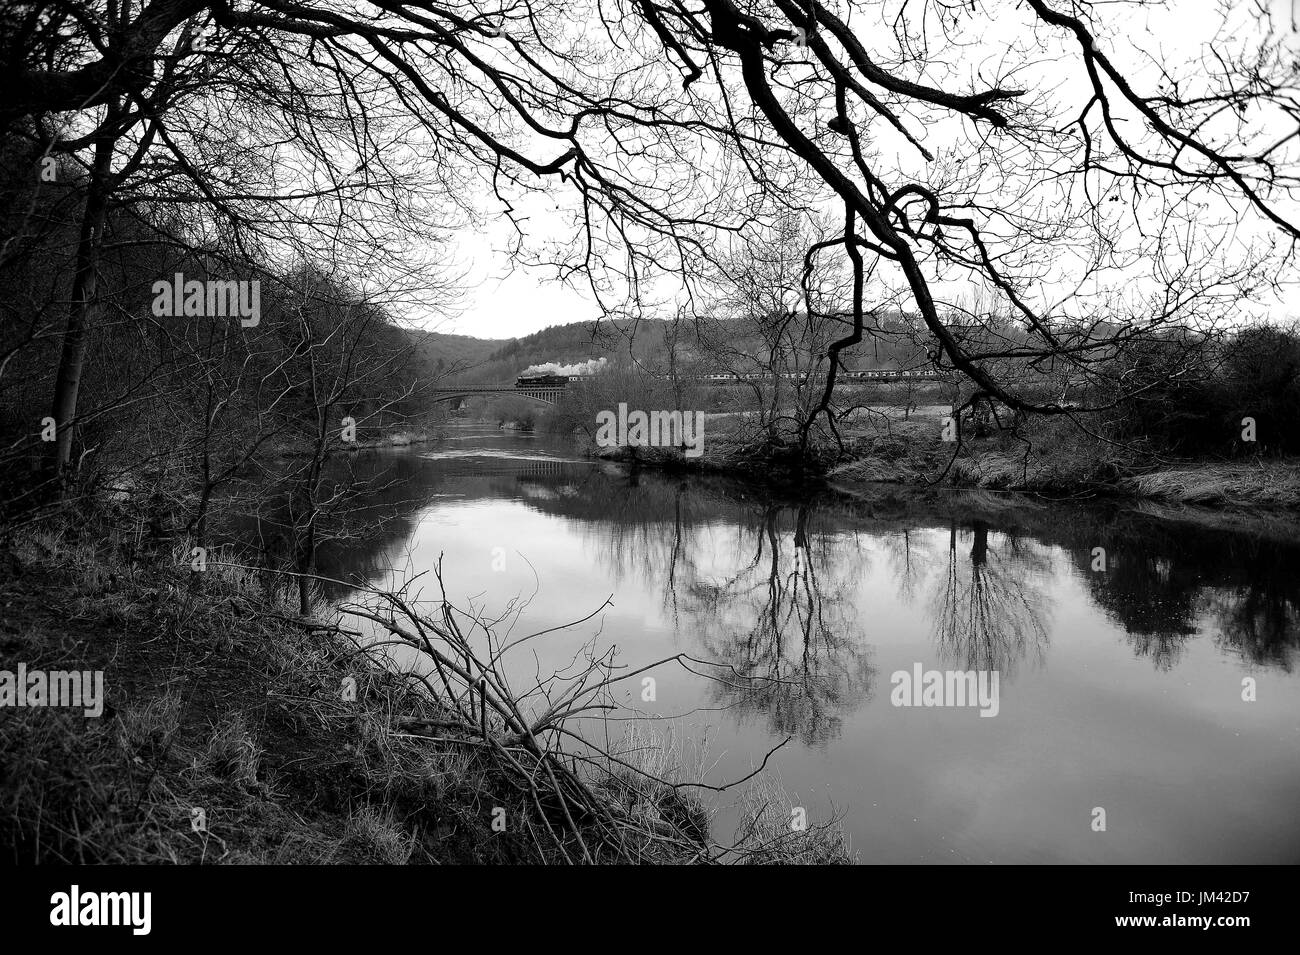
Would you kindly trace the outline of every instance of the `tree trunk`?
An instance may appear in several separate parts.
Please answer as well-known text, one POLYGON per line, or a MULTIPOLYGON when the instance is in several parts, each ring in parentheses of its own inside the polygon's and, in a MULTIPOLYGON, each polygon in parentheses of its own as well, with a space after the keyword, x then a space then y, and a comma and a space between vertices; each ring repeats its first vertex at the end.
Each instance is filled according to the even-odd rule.
POLYGON ((76 253, 71 297, 51 410, 57 431, 49 466, 51 477, 59 479, 57 486, 61 494, 70 470, 79 392, 86 352, 88 332, 92 324, 97 301, 99 261, 111 187, 111 165, 118 134, 119 106, 112 104, 95 140, 95 151, 76 253))

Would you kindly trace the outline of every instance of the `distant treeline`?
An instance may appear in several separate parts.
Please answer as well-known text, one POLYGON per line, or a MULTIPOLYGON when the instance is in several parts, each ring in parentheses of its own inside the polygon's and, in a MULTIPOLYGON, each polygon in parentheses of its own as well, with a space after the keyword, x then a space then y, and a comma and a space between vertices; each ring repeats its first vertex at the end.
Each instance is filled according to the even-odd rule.
POLYGON ((1276 456, 1300 453, 1300 332, 1294 326, 1257 326, 1244 328, 1215 340, 1176 338, 1148 343, 1126 357, 1125 384, 1144 389, 1111 415, 1110 424, 1117 439, 1146 445, 1155 450, 1188 457, 1257 454, 1276 456))

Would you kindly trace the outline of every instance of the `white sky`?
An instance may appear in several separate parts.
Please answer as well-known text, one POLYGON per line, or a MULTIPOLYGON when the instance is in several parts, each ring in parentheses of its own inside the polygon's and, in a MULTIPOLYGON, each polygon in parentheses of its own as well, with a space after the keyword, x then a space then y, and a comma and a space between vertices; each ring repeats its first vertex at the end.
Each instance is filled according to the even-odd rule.
MULTIPOLYGON (((468 228, 457 234, 455 251, 458 263, 468 270, 463 308, 459 314, 439 323, 426 325, 427 330, 485 338, 511 338, 525 336, 549 326, 594 320, 602 314, 589 293, 584 295, 582 289, 550 281, 546 270, 513 265, 508 252, 514 231, 505 217, 498 217, 480 230, 468 228)), ((562 223, 552 216, 534 221, 535 229, 531 237, 541 241, 560 238, 565 234, 562 223)))

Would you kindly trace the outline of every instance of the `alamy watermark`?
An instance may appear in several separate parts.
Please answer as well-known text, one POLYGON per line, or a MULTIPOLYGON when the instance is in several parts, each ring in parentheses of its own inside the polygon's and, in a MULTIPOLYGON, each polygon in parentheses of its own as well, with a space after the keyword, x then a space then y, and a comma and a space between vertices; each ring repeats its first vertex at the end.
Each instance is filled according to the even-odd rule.
POLYGON ((1000 672, 996 670, 942 671, 935 670, 923 671, 922 663, 916 662, 911 671, 897 670, 891 676, 891 703, 897 707, 955 707, 976 706, 980 708, 980 717, 993 717, 999 713, 999 686, 1000 672))
POLYGON ((152 312, 155 317, 239 317, 242 327, 256 327, 260 321, 260 280, 185 280, 183 273, 177 272, 172 279, 160 279, 151 286, 154 297, 152 312))
POLYGON ((700 411, 628 411, 627 403, 619 403, 617 412, 604 410, 597 413, 595 442, 600 447, 685 447, 684 455, 688 458, 699 458, 703 452, 703 439, 704 413, 700 411))
POLYGON ((151 891, 111 892, 83 891, 74 883, 68 892, 56 892, 51 897, 50 924, 57 927, 96 926, 129 926, 135 935, 149 935, 151 930, 151 891))
POLYGON ((16 671, 0 670, 0 707, 81 707, 85 717, 98 717, 102 715, 104 703, 103 671, 58 671, 28 670, 25 664, 19 663, 16 671))

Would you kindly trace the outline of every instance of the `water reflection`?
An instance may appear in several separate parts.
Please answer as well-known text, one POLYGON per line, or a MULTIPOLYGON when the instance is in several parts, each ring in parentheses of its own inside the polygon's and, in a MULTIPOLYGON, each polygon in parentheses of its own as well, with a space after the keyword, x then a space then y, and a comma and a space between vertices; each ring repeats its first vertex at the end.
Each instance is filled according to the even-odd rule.
MULTIPOLYGON (((1210 629, 1219 648, 1254 665, 1279 667, 1289 674, 1300 634, 1298 624, 1300 577, 1297 573, 1297 542, 1293 539, 1239 531, 1174 524, 1137 515, 1114 513, 1096 520, 1093 536, 1107 551, 1109 565, 1105 573, 1087 573, 1093 599, 1127 632, 1134 652, 1164 671, 1175 667, 1190 640, 1210 629)), ((1081 573, 1088 570, 1090 553, 1077 546, 1071 552, 1081 573)))
POLYGON ((1045 661, 1048 639, 1048 601, 1037 581, 1046 577, 1050 569, 1050 552, 1024 536, 1000 534, 990 546, 990 523, 976 518, 967 530, 960 530, 955 519, 949 522, 948 546, 942 576, 929 605, 941 661, 950 669, 1000 671, 1002 681, 1010 680, 1022 660, 1029 659, 1036 664, 1045 661))
POLYGON ((733 668, 737 672, 763 681, 759 688, 746 690, 714 685, 714 700, 747 715, 763 717, 772 735, 794 735, 807 744, 822 743, 839 735, 843 713, 869 699, 875 680, 870 646, 857 623, 851 582, 862 575, 865 554, 826 528, 810 526, 813 510, 806 502, 788 508, 767 502, 747 512, 750 519, 735 530, 729 564, 737 569, 722 575, 701 573, 683 540, 699 540, 677 532, 666 588, 672 600, 676 618, 696 634, 705 656, 733 668), (680 557, 686 572, 679 574, 676 562, 680 557))
MULTIPOLYGON (((712 685, 709 705, 731 709, 742 720, 759 721, 772 736, 791 735, 812 746, 840 737, 846 716, 871 701, 877 684, 873 607, 863 594, 864 581, 890 581, 895 596, 924 620, 936 659, 949 669, 1001 670, 1004 686, 1024 667, 1039 668, 1048 663, 1056 597, 1063 573, 1076 579, 1089 600, 1123 631, 1133 654, 1163 673, 1177 668, 1190 644, 1206 635, 1218 652, 1253 666, 1292 672, 1300 630, 1300 544, 1284 536, 1183 523, 1124 508, 1033 504, 979 494, 886 492, 856 501, 828 494, 799 500, 722 478, 671 476, 576 460, 563 447, 511 436, 492 446, 476 451, 460 445, 359 455, 333 463, 329 492, 355 497, 358 506, 327 523, 319 568, 326 577, 377 580, 404 560, 425 516, 447 501, 510 502, 564 521, 565 532, 581 537, 594 566, 621 587, 650 594, 693 652, 767 682, 759 691, 712 685), (1106 549, 1106 571, 1093 571, 1093 547, 1106 549)), ((273 555, 284 545, 287 503, 273 491, 232 533, 273 555)), ((573 594, 575 607, 591 594, 573 594)))

